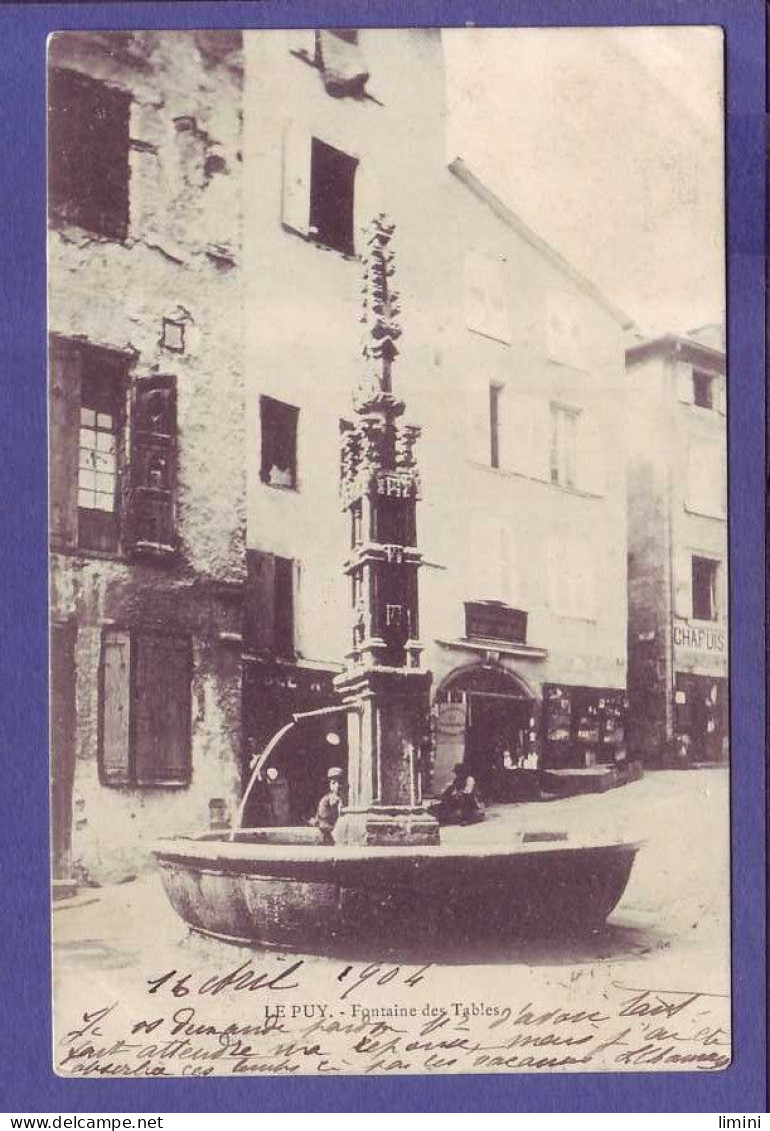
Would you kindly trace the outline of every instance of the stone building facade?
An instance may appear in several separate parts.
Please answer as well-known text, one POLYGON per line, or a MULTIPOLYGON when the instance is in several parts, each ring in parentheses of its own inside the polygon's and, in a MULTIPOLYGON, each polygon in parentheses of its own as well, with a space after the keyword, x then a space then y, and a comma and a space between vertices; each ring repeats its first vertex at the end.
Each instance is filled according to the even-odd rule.
POLYGON ((52 797, 54 876, 96 881, 126 877, 146 864, 148 842, 169 828, 207 826, 212 802, 237 796, 240 786, 240 637, 244 564, 245 508, 241 274, 241 36, 137 32, 56 35, 49 46, 49 234, 52 797))
MULTIPOLYGON (((296 713, 334 706, 353 617, 344 566, 351 535, 340 497, 340 451, 361 369, 362 237, 372 218, 384 211, 393 221, 404 339, 394 386, 420 428, 420 635, 433 686, 420 775, 425 796, 441 790, 455 762, 469 763, 488 792, 505 749, 523 764, 559 767, 618 761, 626 756, 626 558, 623 315, 445 150, 445 85, 440 31, 402 30, 62 34, 50 44, 50 307, 53 830, 55 871, 98 881, 130 874, 145 865, 153 836, 233 817, 255 753, 296 713)), ((293 821, 312 813, 330 765, 346 765, 345 716, 326 714, 297 725, 276 756, 293 821)), ((257 791, 246 821, 263 820, 266 798, 257 791)))
POLYGON ((723 331, 709 327, 686 336, 671 335, 633 345, 626 353, 629 395, 629 461, 628 484, 629 547, 629 609, 628 650, 631 741, 649 765, 719 762, 728 756, 728 576, 726 502, 726 358, 723 331))
MULTIPOLYGON (((459 159, 448 162, 444 141, 445 103, 441 38, 438 30, 362 31, 355 33, 256 32, 245 42, 245 181, 244 274, 250 312, 246 334, 249 601, 276 609, 246 642, 248 676, 244 720, 256 747, 286 718, 286 711, 331 703, 331 678, 341 667, 351 633, 343 561, 349 536, 339 505, 339 440, 350 414, 351 392, 361 377, 361 242, 367 222, 381 209, 396 223, 395 245, 404 337, 393 385, 422 429, 419 456, 423 494, 419 510, 421 640, 432 683, 431 734, 426 737, 422 784, 427 795, 443 788, 456 761, 468 761, 486 786, 506 747, 519 759, 551 766, 583 765, 625 757, 626 617, 625 428, 623 330, 629 321, 480 183, 459 159), (348 85, 329 84, 329 69, 347 76, 348 85), (281 100, 259 97, 280 87, 281 100), (291 623, 277 614, 291 607, 291 623)), ((325 724, 298 732, 283 750, 289 776, 303 765, 302 808, 321 784, 326 766, 344 757, 344 737, 325 724)))

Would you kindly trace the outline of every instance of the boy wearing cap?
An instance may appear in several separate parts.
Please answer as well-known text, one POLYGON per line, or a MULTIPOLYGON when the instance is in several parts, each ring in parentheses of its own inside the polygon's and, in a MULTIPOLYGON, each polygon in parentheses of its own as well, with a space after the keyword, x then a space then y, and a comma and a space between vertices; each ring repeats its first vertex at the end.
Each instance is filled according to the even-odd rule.
POLYGON ((320 829, 325 844, 333 844, 332 833, 340 814, 341 800, 341 783, 343 776, 343 770, 338 767, 333 767, 328 770, 328 792, 322 796, 319 801, 315 818, 311 819, 311 823, 320 829))

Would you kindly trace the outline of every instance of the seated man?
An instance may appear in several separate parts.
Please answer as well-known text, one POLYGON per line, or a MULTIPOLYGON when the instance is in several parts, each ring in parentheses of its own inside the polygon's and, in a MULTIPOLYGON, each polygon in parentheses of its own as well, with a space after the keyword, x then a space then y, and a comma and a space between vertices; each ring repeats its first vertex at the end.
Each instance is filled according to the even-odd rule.
POLYGON ((440 801, 430 806, 429 811, 442 825, 457 824, 463 825, 477 823, 485 819, 484 808, 476 793, 475 780, 468 772, 463 764, 459 764, 454 767, 452 783, 442 793, 440 801))

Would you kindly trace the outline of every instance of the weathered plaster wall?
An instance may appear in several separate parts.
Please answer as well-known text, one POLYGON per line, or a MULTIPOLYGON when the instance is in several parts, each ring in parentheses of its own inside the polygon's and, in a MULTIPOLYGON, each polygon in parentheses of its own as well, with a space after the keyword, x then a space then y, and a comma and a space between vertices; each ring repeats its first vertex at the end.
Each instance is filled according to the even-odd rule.
POLYGON ((132 97, 130 132, 129 232, 124 242, 107 239, 73 226, 52 228, 49 234, 49 325, 52 332, 132 354, 132 379, 160 373, 176 374, 178 423, 177 530, 181 551, 174 561, 160 565, 77 553, 52 557, 52 616, 77 618, 77 727, 74 795, 73 862, 76 873, 98 881, 120 878, 148 865, 148 846, 157 834, 207 824, 209 799, 223 796, 233 807, 240 791, 240 648, 219 638, 219 634, 240 632, 245 530, 245 508, 241 248, 241 66, 239 38, 231 33, 147 33, 125 35, 61 34, 52 39, 49 64, 77 70, 128 91, 132 97), (97 765, 98 674, 101 631, 109 624, 131 629, 161 627, 190 633, 194 655, 191 785, 173 790, 110 788, 99 785, 97 765), (162 343, 164 317, 184 323, 184 352, 169 351, 162 343))

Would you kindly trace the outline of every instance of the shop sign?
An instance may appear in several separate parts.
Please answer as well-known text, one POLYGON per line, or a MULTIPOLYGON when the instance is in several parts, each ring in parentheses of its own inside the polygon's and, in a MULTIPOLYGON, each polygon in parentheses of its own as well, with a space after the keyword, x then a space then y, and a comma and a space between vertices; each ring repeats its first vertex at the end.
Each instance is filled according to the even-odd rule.
POLYGON ((677 664, 680 668, 684 666, 695 671, 701 670, 705 673, 723 674, 727 664, 728 633, 725 625, 711 627, 700 625, 693 625, 688 622, 677 622, 672 627, 672 637, 677 664))
POLYGON ((710 628, 699 626, 693 626, 687 623, 675 623, 673 627, 673 639, 675 647, 710 653, 726 654, 727 646, 727 634, 724 628, 710 628))
POLYGON ((507 643, 522 644, 526 643, 527 613, 498 602, 465 602, 466 637, 470 639, 488 639, 507 643))

